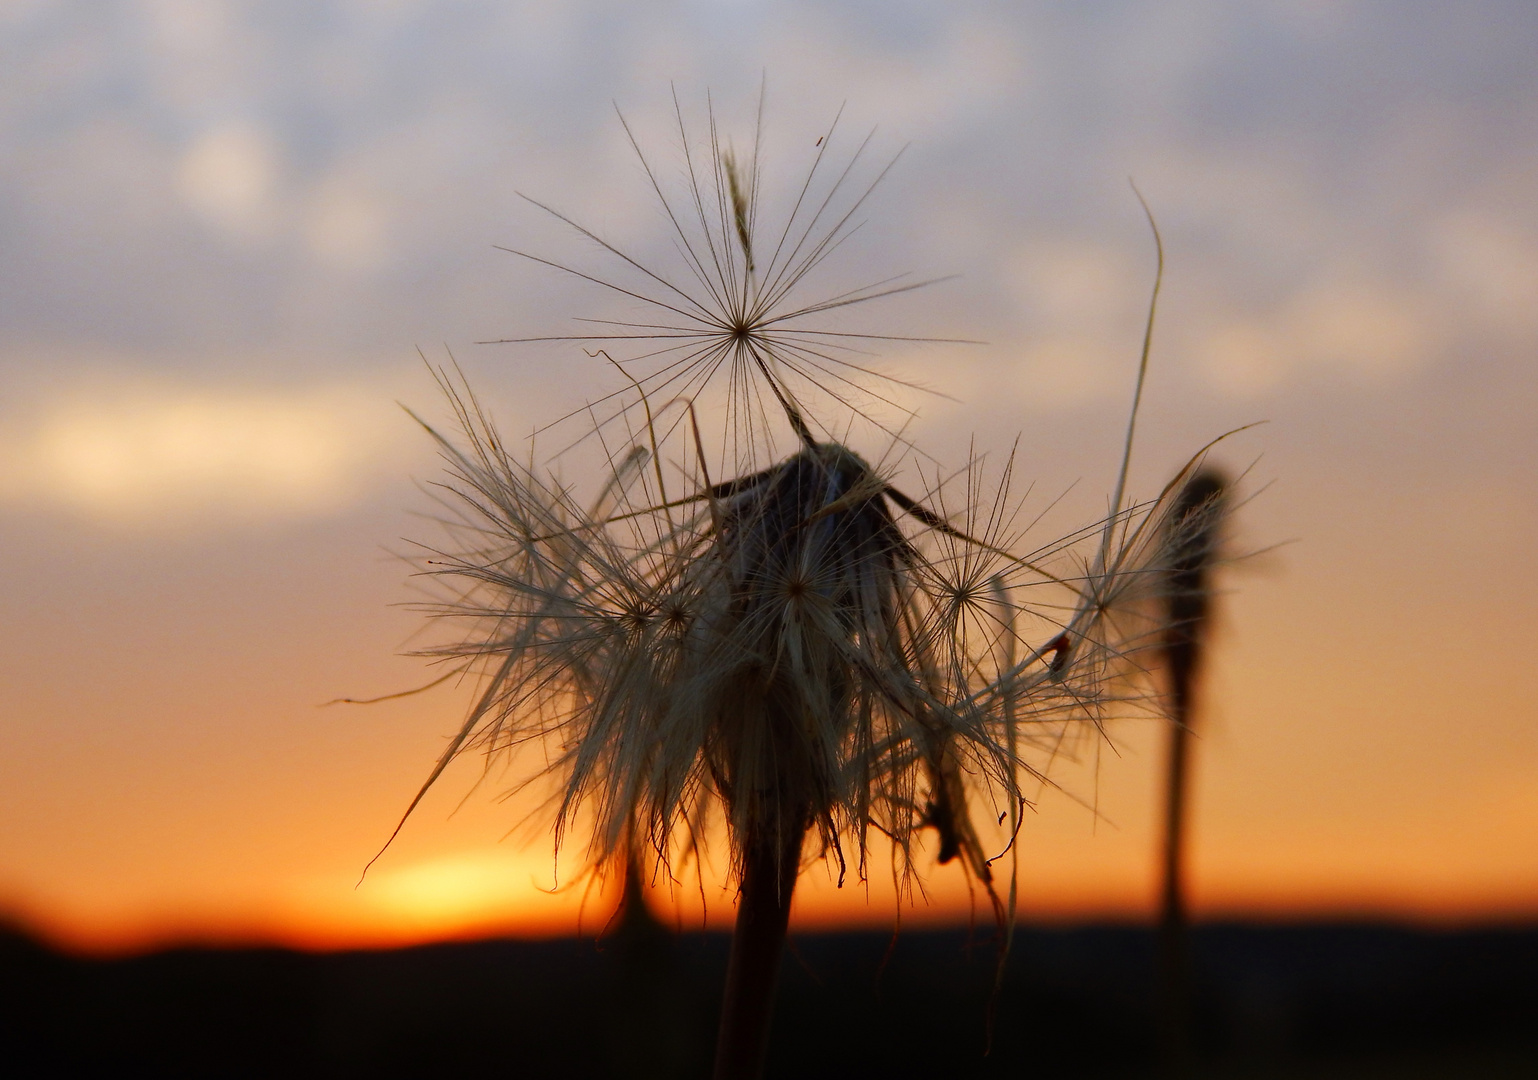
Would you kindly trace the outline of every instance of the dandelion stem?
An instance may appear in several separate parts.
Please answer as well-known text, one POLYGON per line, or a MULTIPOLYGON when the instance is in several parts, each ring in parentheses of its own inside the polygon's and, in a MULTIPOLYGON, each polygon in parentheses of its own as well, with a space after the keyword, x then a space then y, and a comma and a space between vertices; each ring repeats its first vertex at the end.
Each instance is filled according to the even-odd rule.
POLYGON ((1191 974, 1187 937, 1188 915, 1183 881, 1187 831, 1191 736, 1195 715, 1195 694, 1209 618, 1212 564, 1216 555, 1226 484, 1215 471, 1203 470, 1194 473, 1179 493, 1166 540, 1165 590, 1167 607, 1163 651, 1168 682, 1170 729, 1166 786, 1159 949, 1161 972, 1161 1023, 1166 1061, 1176 1075, 1188 1068, 1191 1056, 1191 974))
POLYGON ((798 873, 803 831, 799 829, 778 829, 767 823, 746 839, 737 914, 727 973, 713 1075, 715 1080, 756 1080, 761 1076, 766 1054, 777 972, 787 932, 792 896, 798 873))

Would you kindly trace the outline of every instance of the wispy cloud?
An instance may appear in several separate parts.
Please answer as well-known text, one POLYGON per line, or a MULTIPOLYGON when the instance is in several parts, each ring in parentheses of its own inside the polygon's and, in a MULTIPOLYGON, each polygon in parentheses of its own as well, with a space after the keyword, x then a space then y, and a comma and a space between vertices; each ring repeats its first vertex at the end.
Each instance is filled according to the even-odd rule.
POLYGON ((109 389, 76 388, 47 402, 0 440, 0 504, 12 510, 64 511, 107 525, 144 530, 226 527, 254 520, 334 515, 352 509, 368 492, 372 481, 405 459, 402 445, 412 435, 404 416, 372 387, 337 384, 280 392, 236 386, 206 386, 142 381, 109 389))

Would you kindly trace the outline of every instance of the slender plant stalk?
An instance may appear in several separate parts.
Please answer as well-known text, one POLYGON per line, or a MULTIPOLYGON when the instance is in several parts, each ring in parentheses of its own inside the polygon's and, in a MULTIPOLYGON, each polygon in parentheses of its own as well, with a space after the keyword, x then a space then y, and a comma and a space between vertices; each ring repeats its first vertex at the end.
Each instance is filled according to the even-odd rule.
POLYGON ((777 972, 787 932, 793 891, 798 874, 803 829, 758 829, 746 840, 736 921, 727 972, 713 1075, 716 1080, 756 1080, 761 1075, 767 1048, 777 972))
POLYGON ((1170 732, 1166 782, 1160 931, 1161 1023, 1165 1057, 1171 1070, 1178 1073, 1187 1069, 1192 1055, 1190 958, 1187 937, 1188 919, 1184 885, 1184 868, 1187 834, 1189 773, 1196 690, 1210 614, 1211 570, 1217 550, 1226 486, 1223 476, 1205 468, 1191 476, 1179 494, 1170 520, 1164 588, 1167 606, 1163 650, 1168 681, 1170 732))
POLYGON ((646 871, 637 843, 631 838, 625 855, 623 895, 607 939, 611 943, 617 977, 616 1022, 611 1034, 616 1051, 616 1071, 630 1080, 671 1080, 692 1071, 695 1059, 692 1048, 695 1040, 680 982, 673 933, 652 914, 646 900, 646 871))

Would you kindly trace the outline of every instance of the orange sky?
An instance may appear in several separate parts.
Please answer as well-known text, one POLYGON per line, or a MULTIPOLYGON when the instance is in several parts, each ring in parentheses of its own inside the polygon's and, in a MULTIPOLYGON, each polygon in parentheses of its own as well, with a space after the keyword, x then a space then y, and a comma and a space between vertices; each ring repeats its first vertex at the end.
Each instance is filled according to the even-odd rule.
MULTIPOLYGON (((541 822, 506 840, 520 807, 495 801, 496 780, 470 795, 477 767, 466 761, 444 779, 360 888, 353 886, 463 709, 464 695, 440 692, 364 708, 316 707, 331 695, 397 689, 421 678, 420 662, 393 656, 417 626, 415 614, 385 606, 401 597, 401 567, 374 551, 391 522, 367 515, 323 528, 251 526, 216 543, 154 534, 75 532, 63 554, 78 570, 64 581, 42 575, 3 644, 25 681, 11 681, 10 707, 28 718, 29 737, 7 766, 4 892, 14 913, 74 947, 113 950, 178 939, 277 940, 315 946, 412 941, 491 931, 548 934, 601 926, 612 901, 574 889, 550 895, 555 867, 541 822)), ((1533 597, 1490 581, 1493 560, 1518 558, 1516 548, 1479 555, 1494 527, 1473 512, 1406 545, 1343 522, 1345 535, 1304 541, 1232 572, 1198 764, 1192 888, 1198 912, 1210 915, 1390 915, 1432 920, 1530 917, 1538 904, 1538 807, 1520 635, 1446 633, 1473 620, 1519 627, 1533 597), (1394 589, 1430 566, 1445 566, 1437 590, 1394 589)), ((1116 728, 1117 753, 1059 775, 1076 796, 1099 799, 1103 820, 1049 792, 1023 832, 1021 895, 1025 914, 1056 919, 1145 916, 1152 898, 1158 732, 1145 721, 1116 728)), ((889 883, 839 892, 815 869, 797 897, 804 926, 888 924, 896 910, 889 883)), ((1243 537, 1275 536, 1283 519, 1314 535, 1340 520, 1327 505, 1311 520, 1295 509, 1307 484, 1280 481, 1246 510, 1243 537)), ((954 866, 927 879, 931 902, 902 911, 908 925, 963 919, 970 901, 954 866)), ((699 885, 655 896, 690 926, 701 921, 699 885)), ((730 919, 729 898, 713 883, 703 890, 712 926, 730 919)), ((56 536, 39 529, 32 559, 57 561, 56 536)))
MULTIPOLYGON (((1199 915, 1265 917, 1357 915, 1457 921, 1538 916, 1538 722, 1528 684, 1538 605, 1530 548, 1538 526, 1538 223, 1531 194, 1538 163, 1537 27, 1496 7, 1471 6, 1456 28, 1323 5, 1262 5, 1195 24, 1136 15, 908 14, 872 34, 855 18, 682 14, 666 26, 488 23, 427 4, 348 14, 326 32, 263 22, 258 5, 158 6, 98 28, 43 9, 0 17, 0 36, 23 58, 0 116, 0 355, 0 724, 0 911, 74 948, 120 951, 180 940, 258 940, 335 947, 480 933, 559 934, 602 925, 610 899, 558 890, 543 822, 506 837, 525 814, 465 761, 447 774, 361 886, 356 881, 463 714, 465 695, 447 689, 365 708, 317 706, 425 682, 398 538, 432 539, 418 482, 438 475, 430 446, 394 403, 444 414, 413 348, 448 343, 511 433, 521 434, 611 388, 612 374, 576 353, 476 350, 474 340, 550 331, 568 314, 606 314, 604 298, 488 251, 494 241, 565 254, 573 242, 516 200, 524 189, 655 252, 666 237, 608 102, 618 98, 661 158, 671 149, 666 80, 682 73, 733 102, 756 100, 758 70, 773 71, 770 119, 794 175, 833 102, 909 151, 871 210, 871 236, 848 253, 853 281, 901 267, 961 276, 893 312, 900 332, 983 338, 989 345, 911 350, 879 363, 955 398, 902 397, 921 412, 909 434, 946 463, 1020 439, 1020 467, 1074 524, 1101 512, 1115 466, 1151 270, 1148 236, 1123 177, 1134 173, 1163 223, 1169 263, 1133 488, 1151 494, 1196 445, 1257 420, 1219 452, 1246 479, 1234 550, 1275 549, 1230 568, 1197 758, 1191 888, 1199 915), (570 65, 504 62, 535 37, 570 65), (412 83, 402 86, 393 42, 410 42, 412 83), (680 64, 681 72, 613 61, 633 53, 680 64)), ((1063 770, 1062 783, 1102 817, 1049 792, 1022 834, 1021 905, 1027 918, 1146 917, 1153 897, 1160 732, 1129 721, 1098 760, 1063 770)), ((896 909, 890 886, 837 891, 814 869, 796 896, 802 926, 889 925, 896 909)), ((901 911, 908 925, 966 919, 968 891, 954 866, 926 877, 930 901, 901 911)), ((654 897, 698 926, 699 887, 654 897)), ((703 887, 712 926, 731 918, 720 883, 703 887)))

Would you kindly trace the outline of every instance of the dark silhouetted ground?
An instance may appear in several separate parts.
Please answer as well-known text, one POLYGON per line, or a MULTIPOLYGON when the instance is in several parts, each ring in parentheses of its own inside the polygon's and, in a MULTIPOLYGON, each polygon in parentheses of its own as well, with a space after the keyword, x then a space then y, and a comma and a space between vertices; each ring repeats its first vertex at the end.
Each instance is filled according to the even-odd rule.
MULTIPOLYGON (((698 1077, 706 1071, 728 941, 720 935, 673 936, 640 922, 605 940, 499 941, 317 956, 280 950, 179 950, 125 960, 89 961, 61 957, 18 935, 0 936, 0 1076, 428 1077, 698 1077)), ((801 935, 785 962, 769 1066, 774 1077, 1145 1077, 1161 1075, 1153 1019, 1153 935, 1142 928, 1021 930, 999 1000, 993 1050, 984 1057, 985 1021, 993 975, 993 948, 960 932, 902 934, 883 969, 890 938, 879 934, 801 935)), ((1219 1078, 1538 1078, 1538 929, 1435 933, 1367 925, 1271 927, 1214 924, 1195 931, 1199 1076, 1219 1078)))

